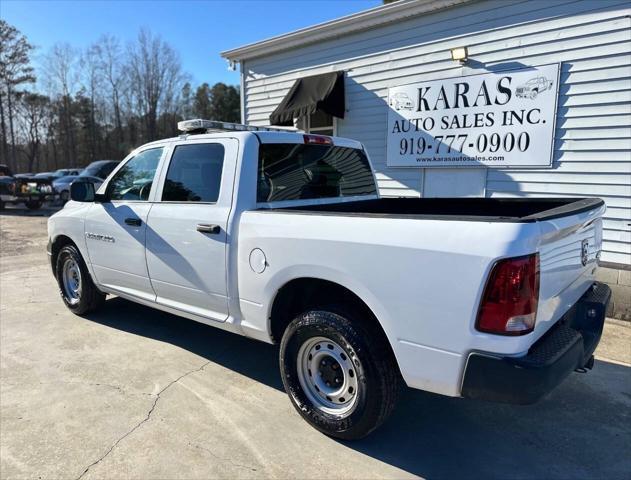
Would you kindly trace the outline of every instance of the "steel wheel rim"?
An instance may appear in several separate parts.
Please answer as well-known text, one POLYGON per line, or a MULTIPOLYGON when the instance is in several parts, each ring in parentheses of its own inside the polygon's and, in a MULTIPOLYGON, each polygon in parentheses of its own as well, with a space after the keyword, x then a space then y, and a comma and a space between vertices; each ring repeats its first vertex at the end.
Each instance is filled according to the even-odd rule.
POLYGON ((338 344, 330 339, 323 337, 314 337, 305 341, 300 347, 297 358, 297 369, 299 381, 304 392, 313 405, 319 410, 326 413, 346 417, 353 412, 357 404, 358 392, 357 368, 353 363, 350 355, 338 344))
POLYGON ((80 301, 82 284, 81 273, 78 263, 73 258, 67 258, 64 262, 62 269, 62 282, 64 293, 70 304, 74 305, 80 301))

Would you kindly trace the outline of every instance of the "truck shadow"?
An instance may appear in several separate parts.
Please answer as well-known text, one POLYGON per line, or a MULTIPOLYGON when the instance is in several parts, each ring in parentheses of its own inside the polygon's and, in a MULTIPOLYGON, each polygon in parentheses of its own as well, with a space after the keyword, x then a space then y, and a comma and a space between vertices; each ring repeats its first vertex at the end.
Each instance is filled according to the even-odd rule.
POLYGON ((180 317, 116 297, 110 297, 102 309, 85 317, 92 321, 116 329, 178 346, 204 358, 278 390, 284 391, 278 368, 278 347, 234 334, 194 321, 180 317))
MULTIPOLYGON (((628 451, 631 440, 631 424, 628 420, 631 409, 631 368, 597 360, 594 370, 586 375, 574 374, 546 399, 533 406, 514 406, 445 397, 405 388, 400 402, 392 417, 378 430, 365 439, 353 442, 339 441, 339 446, 357 451, 415 475, 434 478, 624 478, 631 469, 628 451)), ((278 369, 278 348, 117 298, 110 298, 102 310, 88 316, 91 321, 120 330, 176 345, 220 365, 283 392, 278 369)))
POLYGON ((372 436, 355 443, 344 443, 349 447, 406 471, 427 478, 584 478, 624 478, 631 469, 631 460, 627 454, 631 439, 631 426, 627 418, 631 403, 631 368, 597 360, 594 370, 587 375, 573 374, 546 398, 537 404, 528 406, 505 405, 446 397, 408 389, 391 419, 372 436))

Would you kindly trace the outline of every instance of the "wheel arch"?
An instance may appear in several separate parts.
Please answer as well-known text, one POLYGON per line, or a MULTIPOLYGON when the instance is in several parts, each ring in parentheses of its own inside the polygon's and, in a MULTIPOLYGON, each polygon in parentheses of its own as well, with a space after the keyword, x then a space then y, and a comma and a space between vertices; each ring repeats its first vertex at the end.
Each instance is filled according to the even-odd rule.
POLYGON ((53 268, 56 263, 57 257, 60 251, 64 246, 68 245, 72 245, 76 247, 80 251, 78 245, 68 236, 60 234, 53 239, 51 243, 51 261, 53 268))
POLYGON ((367 323, 363 324, 371 333, 375 333, 383 337, 398 365, 391 340, 375 313, 364 299, 347 287, 337 282, 315 277, 297 277, 288 281, 278 289, 273 299, 268 320, 268 332, 273 343, 278 344, 287 326, 299 314, 310 309, 327 306, 333 304, 339 304, 355 312, 359 312, 359 317, 367 323))
POLYGON ((56 275, 56 264, 59 253, 64 246, 70 245, 74 246, 82 257, 92 281, 96 285, 98 285, 96 281, 92 266, 87 253, 81 245, 70 236, 60 233, 51 240, 50 253, 51 253, 50 258, 53 275, 56 275))

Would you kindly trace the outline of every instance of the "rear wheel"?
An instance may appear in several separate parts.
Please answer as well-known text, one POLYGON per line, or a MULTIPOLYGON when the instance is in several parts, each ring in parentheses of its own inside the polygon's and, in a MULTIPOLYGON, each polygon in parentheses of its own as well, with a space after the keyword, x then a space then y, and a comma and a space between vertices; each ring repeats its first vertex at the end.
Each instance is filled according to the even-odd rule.
POLYGON ((86 266, 77 248, 73 245, 66 245, 60 251, 57 257, 55 271, 62 299, 68 308, 75 314, 80 315, 90 312, 102 306, 105 300, 105 295, 98 290, 92 281, 86 266))
POLYGON ((30 210, 36 210, 42 207, 42 202, 38 200, 33 200, 35 201, 29 201, 25 202, 25 206, 30 210))
POLYGON ((314 427, 325 434, 342 439, 358 439, 367 435, 386 420, 394 408, 400 389, 400 373, 386 340, 380 332, 374 332, 341 308, 331 307, 321 310, 313 310, 302 314, 288 325, 281 342, 280 363, 283 383, 293 405, 303 418, 314 427))

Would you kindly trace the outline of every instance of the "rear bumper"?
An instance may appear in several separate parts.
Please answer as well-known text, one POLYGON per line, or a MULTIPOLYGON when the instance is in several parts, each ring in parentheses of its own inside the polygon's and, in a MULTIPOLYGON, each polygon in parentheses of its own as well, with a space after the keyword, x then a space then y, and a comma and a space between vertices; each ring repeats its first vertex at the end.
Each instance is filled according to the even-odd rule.
POLYGON ((601 338, 607 306, 611 296, 611 290, 607 285, 596 282, 578 301, 552 328, 531 347, 527 355, 519 358, 494 356, 490 354, 475 352, 470 354, 465 371, 462 392, 462 397, 516 404, 529 404, 534 403, 555 388, 574 370, 585 367, 591 368, 593 354, 601 338))

